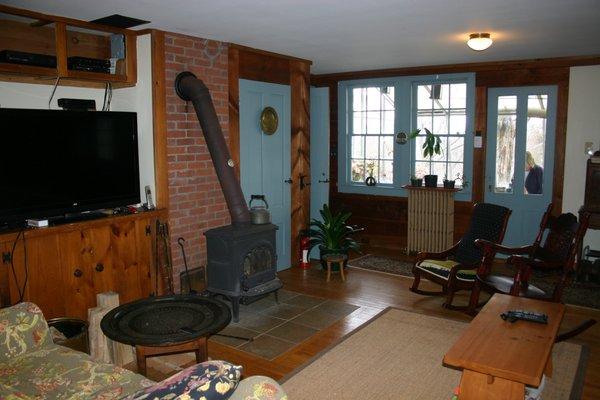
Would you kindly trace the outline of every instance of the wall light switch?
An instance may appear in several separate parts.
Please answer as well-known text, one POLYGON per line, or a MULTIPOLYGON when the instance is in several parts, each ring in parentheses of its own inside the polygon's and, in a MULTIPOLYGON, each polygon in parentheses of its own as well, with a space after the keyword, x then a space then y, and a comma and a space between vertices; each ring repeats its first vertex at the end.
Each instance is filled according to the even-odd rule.
POLYGON ((483 143, 482 138, 481 136, 475 136, 474 139, 474 148, 481 148, 483 147, 483 143))

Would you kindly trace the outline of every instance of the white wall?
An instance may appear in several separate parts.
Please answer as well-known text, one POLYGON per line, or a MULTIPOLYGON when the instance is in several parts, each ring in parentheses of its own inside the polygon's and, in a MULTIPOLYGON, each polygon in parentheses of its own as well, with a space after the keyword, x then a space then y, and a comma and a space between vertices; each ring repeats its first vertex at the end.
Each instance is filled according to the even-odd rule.
MULTIPOLYGON (((593 142, 595 151, 600 148, 600 65, 577 67, 570 68, 569 97, 565 162, 565 171, 563 195, 563 212, 571 212, 577 215, 578 210, 582 206, 584 198, 586 165, 588 157, 584 152, 585 142, 593 142)), ((600 249, 600 230, 589 230, 585 238, 584 246, 588 245, 593 249, 600 249)))
MULTIPOLYGON (((138 81, 135 87, 114 90, 111 105, 111 111, 126 111, 137 112, 138 122, 138 138, 140 177, 140 193, 142 202, 145 202, 144 186, 150 185, 154 194, 155 192, 154 159, 153 138, 151 56, 151 47, 150 34, 137 37, 137 63, 138 81)), ((0 82, 0 107, 7 108, 24 108, 47 109, 49 98, 53 89, 53 85, 28 84, 8 82, 0 82)), ((58 109, 57 98, 95 99, 98 111, 102 108, 104 93, 104 89, 80 88, 63 86, 59 85, 50 105, 50 109, 58 109)))

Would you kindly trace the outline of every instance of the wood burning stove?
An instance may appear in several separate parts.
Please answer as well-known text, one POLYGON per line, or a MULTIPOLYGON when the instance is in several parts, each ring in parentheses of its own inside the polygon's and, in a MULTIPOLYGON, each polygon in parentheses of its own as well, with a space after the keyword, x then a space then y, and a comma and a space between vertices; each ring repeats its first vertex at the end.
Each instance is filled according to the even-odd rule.
POLYGON ((275 291, 282 287, 282 283, 277 277, 276 272, 277 260, 275 235, 277 228, 274 224, 254 225, 250 223, 250 215, 241 188, 234 171, 234 164, 228 149, 207 86, 190 72, 182 72, 176 77, 175 88, 179 97, 186 101, 192 102, 202 129, 231 217, 232 225, 211 229, 205 232, 207 240, 207 289, 209 293, 225 296, 231 300, 234 322, 239 320, 239 302, 275 291))

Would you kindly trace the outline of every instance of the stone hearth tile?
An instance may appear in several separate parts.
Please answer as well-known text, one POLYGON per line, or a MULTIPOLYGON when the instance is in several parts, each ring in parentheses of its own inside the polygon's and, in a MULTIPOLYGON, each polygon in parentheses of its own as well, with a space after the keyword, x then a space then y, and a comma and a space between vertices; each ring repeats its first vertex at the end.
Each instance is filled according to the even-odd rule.
POLYGON ((299 343, 307 339, 319 331, 316 329, 301 325, 291 322, 286 322, 286 323, 275 328, 269 331, 268 334, 270 336, 276 337, 290 342, 299 343))
POLYGON ((335 315, 339 317, 344 317, 350 314, 356 310, 360 308, 360 307, 350 304, 333 300, 328 300, 314 308, 316 310, 321 311, 330 314, 335 315))
POLYGON ((245 344, 239 347, 240 350, 246 351, 267 359, 272 359, 283 353, 293 347, 296 344, 266 335, 261 335, 253 341, 245 344))
POLYGON ((282 302, 293 305, 301 307, 308 309, 316 306, 326 301, 327 300, 322 298, 306 295, 299 295, 286 300, 282 302))
POLYGON ((277 304, 273 294, 267 296, 250 304, 246 305, 240 304, 240 313, 248 312, 255 313, 260 312, 264 310, 277 304))
MULTIPOLYGON (((239 326, 234 325, 230 325, 218 333, 224 334, 250 338, 258 336, 261 333, 239 326)), ((232 347, 238 347, 243 344, 249 341, 245 340, 216 335, 212 335, 209 340, 209 346, 211 341, 215 341, 232 347)))
POLYGON ((280 289, 278 292, 278 297, 280 302, 284 302, 287 300, 300 295, 298 292, 295 292, 284 289, 280 289))
POLYGON ((263 333, 268 331, 284 323, 285 320, 277 318, 262 314, 248 314, 244 315, 240 315, 240 321, 234 325, 255 331, 263 333))
POLYGON ((280 303, 280 304, 270 307, 262 311, 261 313, 272 317, 284 319, 288 320, 293 318, 297 316, 306 310, 306 308, 296 306, 284 303, 280 303))
POLYGON ((322 329, 330 325, 336 321, 340 319, 340 317, 335 315, 314 309, 310 309, 312 310, 308 310, 292 320, 292 322, 302 325, 317 329, 322 329))

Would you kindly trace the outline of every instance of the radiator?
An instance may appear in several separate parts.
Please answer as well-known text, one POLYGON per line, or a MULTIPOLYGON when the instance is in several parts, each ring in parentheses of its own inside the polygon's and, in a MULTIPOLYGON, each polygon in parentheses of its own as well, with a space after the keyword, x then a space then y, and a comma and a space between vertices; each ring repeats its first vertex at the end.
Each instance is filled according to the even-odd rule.
POLYGON ((453 242, 454 228, 454 194, 456 190, 451 189, 416 187, 410 187, 406 186, 408 193, 408 222, 407 253, 423 251, 440 252, 445 250, 452 246, 453 242))

